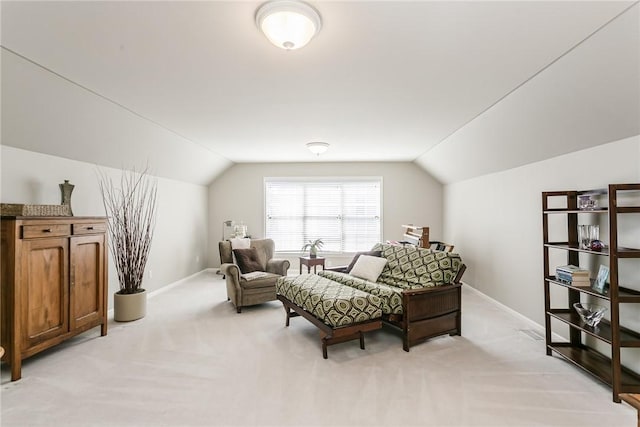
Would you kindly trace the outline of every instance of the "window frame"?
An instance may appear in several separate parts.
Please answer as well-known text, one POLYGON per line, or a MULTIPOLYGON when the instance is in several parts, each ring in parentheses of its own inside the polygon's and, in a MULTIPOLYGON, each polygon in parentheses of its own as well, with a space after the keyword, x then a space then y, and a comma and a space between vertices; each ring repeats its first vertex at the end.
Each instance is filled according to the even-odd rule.
MULTIPOLYGON (((384 235, 383 224, 384 188, 382 176, 370 176, 365 176, 283 176, 271 176, 263 178, 263 210, 262 214, 263 220, 263 227, 265 238, 269 238, 266 236, 267 228, 267 184, 270 182, 289 182, 312 183, 329 183, 334 182, 342 184, 342 183, 368 181, 376 181, 379 185, 379 198, 380 202, 379 209, 379 234, 378 241, 381 243, 384 235)), ((357 251, 330 251, 322 249, 321 251, 323 255, 334 256, 353 254, 357 251)), ((275 252, 285 255, 301 255, 301 250, 278 250, 275 252)), ((364 248, 361 250, 368 250, 371 248, 364 248)))

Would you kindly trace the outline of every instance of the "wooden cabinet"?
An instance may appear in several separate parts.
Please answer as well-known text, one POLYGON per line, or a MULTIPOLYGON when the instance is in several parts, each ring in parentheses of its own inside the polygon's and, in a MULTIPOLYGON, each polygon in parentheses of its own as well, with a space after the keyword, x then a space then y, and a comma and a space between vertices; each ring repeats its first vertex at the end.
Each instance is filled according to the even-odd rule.
POLYGON ((96 326, 101 326, 101 336, 107 335, 107 274, 106 219, 101 217, 37 217, 3 217, 1 221, 1 342, 6 351, 3 360, 11 365, 11 380, 20 379, 22 360, 96 326))
MULTIPOLYGON (((640 347, 640 333, 621 325, 621 307, 640 303, 640 292, 623 284, 633 282, 637 289, 637 278, 625 276, 619 261, 640 262, 640 249, 620 246, 620 220, 632 225, 640 224, 640 184, 615 184, 604 190, 542 192, 544 275, 546 345, 548 355, 556 354, 583 369, 612 388, 614 402, 620 402, 620 393, 640 393, 640 375, 622 364, 622 349, 640 347), (589 285, 576 285, 558 280, 555 276, 555 266, 550 259, 558 259, 551 251, 567 253, 564 263, 580 266, 582 262, 587 269, 590 263, 598 265, 609 265, 609 289, 604 293, 597 292, 589 285), (608 235, 609 246, 599 250, 584 249, 578 242, 578 222, 601 223, 608 235), (609 320, 602 320, 597 327, 590 327, 582 321, 573 308, 574 303, 588 300, 607 307, 609 320), (578 196, 593 195, 599 198, 601 207, 587 210, 578 208, 578 196), (569 326, 569 342, 554 340, 553 332, 554 323, 569 326), (566 290, 566 297, 559 302, 551 287, 566 290), (564 238, 556 241, 558 234, 564 234, 564 238)), ((640 311, 639 304, 632 308, 640 311)))

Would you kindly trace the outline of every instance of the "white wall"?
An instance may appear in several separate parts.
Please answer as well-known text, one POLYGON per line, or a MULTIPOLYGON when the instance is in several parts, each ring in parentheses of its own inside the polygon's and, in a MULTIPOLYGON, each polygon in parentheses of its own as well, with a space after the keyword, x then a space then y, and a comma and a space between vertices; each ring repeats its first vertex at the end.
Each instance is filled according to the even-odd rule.
MULTIPOLYGON (((207 187, 158 177, 158 210, 157 223, 143 287, 152 291, 206 268, 208 247, 207 235, 208 223, 207 187)), ((67 179, 75 186, 71 200, 74 216, 104 216, 105 213, 98 185, 97 165, 90 164, 1 145, 1 187, 0 200, 4 203, 60 204, 61 198, 58 184, 67 179)), ((109 294, 114 293, 120 287, 110 254, 109 277, 109 294)), ((119 178, 119 169, 100 168, 117 182, 119 178)), ((113 299, 109 296, 109 307, 113 299)))
MULTIPOLYGON (((429 226, 432 239, 442 238, 442 185, 413 163, 407 162, 397 162, 375 163, 311 163, 237 164, 227 170, 209 186, 209 205, 210 217, 209 228, 210 266, 218 266, 220 261, 217 247, 222 235, 222 222, 226 220, 244 221, 250 234, 256 238, 264 237, 264 177, 365 176, 381 176, 383 180, 383 240, 401 240, 403 232, 401 225, 408 223, 429 226)), ((330 259, 327 265, 335 265, 351 258, 330 259)), ((297 270, 297 263, 292 262, 292 270, 297 270)))
MULTIPOLYGON (((455 244, 468 268, 462 280, 500 302, 542 325, 544 321, 543 266, 541 197, 542 191, 603 188, 612 183, 640 182, 640 135, 626 139, 509 170, 444 186, 444 231, 445 239, 455 244)), ((640 330, 640 310, 625 314, 625 321, 633 323, 640 330)), ((636 217, 635 224, 629 224, 636 230, 622 230, 622 234, 638 236, 639 225, 636 217)), ((639 287, 640 277, 636 277, 634 286, 639 287)), ((606 222, 600 229, 606 229, 606 222)), ((635 242, 636 247, 640 246, 640 242, 635 242)))

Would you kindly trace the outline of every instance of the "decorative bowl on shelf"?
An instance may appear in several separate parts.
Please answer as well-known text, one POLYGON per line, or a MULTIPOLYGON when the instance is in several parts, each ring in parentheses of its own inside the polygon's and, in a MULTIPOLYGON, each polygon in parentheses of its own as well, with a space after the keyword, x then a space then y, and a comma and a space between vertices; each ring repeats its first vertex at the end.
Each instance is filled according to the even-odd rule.
POLYGON ((573 306, 582 319, 587 325, 592 327, 596 327, 604 315, 607 310, 607 307, 595 304, 587 303, 574 303, 573 306))

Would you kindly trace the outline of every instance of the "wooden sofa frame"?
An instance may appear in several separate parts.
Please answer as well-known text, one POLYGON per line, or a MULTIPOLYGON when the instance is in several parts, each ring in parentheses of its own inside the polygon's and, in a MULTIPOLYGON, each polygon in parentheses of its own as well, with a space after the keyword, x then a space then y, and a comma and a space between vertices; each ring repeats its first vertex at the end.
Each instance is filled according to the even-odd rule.
MULTIPOLYGON (((455 277, 452 284, 413 290, 403 290, 402 297, 403 314, 383 314, 382 321, 402 331, 403 349, 408 352, 410 347, 433 337, 447 334, 452 335, 461 335, 461 318, 462 308, 461 297, 462 277, 466 269, 466 265, 462 264, 455 277)), ((346 267, 333 267, 326 270, 345 272, 346 267)))
POLYGON ((402 331, 403 349, 408 352, 411 346, 424 341, 430 338, 446 334, 452 335, 461 335, 461 315, 462 311, 461 296, 462 276, 467 267, 462 263, 452 284, 422 289, 403 291, 403 315, 382 315, 385 323, 398 328, 402 331))

